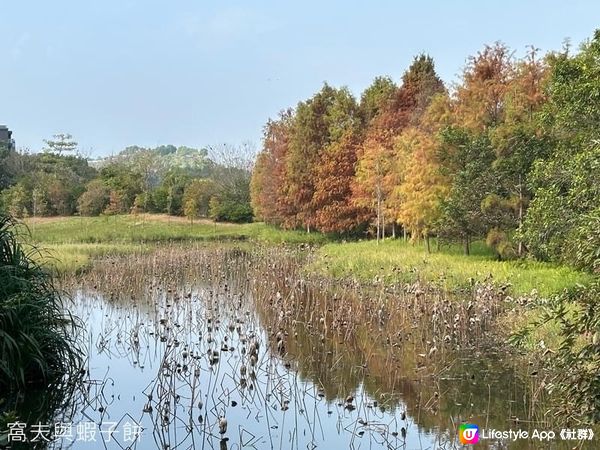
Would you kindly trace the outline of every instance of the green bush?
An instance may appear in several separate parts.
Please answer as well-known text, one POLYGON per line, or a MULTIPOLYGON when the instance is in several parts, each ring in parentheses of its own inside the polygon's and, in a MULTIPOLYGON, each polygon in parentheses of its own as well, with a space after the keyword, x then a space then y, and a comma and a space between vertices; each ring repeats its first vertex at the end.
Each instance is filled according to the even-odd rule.
POLYGON ((79 198, 78 203, 78 210, 81 215, 88 216, 98 216, 105 210, 110 200, 110 193, 109 189, 102 181, 97 179, 88 183, 86 190, 79 198))
MULTIPOLYGON (((544 360, 554 377, 547 385, 547 389, 554 397, 559 404, 560 415, 566 422, 579 423, 600 423, 600 310, 597 305, 600 294, 600 279, 587 286, 578 285, 551 299, 542 301, 540 317, 512 337, 513 343, 523 345, 526 340, 534 336, 534 331, 550 323, 556 325, 560 341, 556 351, 548 351, 544 360)), ((538 347, 545 348, 544 342, 537 342, 538 347)))
POLYGON ((600 274, 600 208, 597 208, 589 214, 582 216, 579 220, 579 224, 575 229, 567 241, 567 252, 571 263, 578 268, 598 274, 600 274))
POLYGON ((506 232, 497 228, 492 228, 488 233, 486 240, 486 244, 491 248, 495 250, 499 259, 508 260, 515 259, 517 255, 513 245, 508 236, 506 232))
POLYGON ((49 387, 63 382, 66 375, 77 373, 81 362, 81 354, 75 342, 76 321, 64 310, 61 297, 53 284, 50 276, 35 260, 35 249, 28 250, 18 241, 17 223, 9 216, 0 216, 0 392, 18 392, 33 386, 49 387))
POLYGON ((253 218, 253 210, 249 203, 243 203, 228 201, 221 201, 215 198, 212 198, 210 204, 210 217, 217 222, 222 221, 240 223, 252 222, 253 218))

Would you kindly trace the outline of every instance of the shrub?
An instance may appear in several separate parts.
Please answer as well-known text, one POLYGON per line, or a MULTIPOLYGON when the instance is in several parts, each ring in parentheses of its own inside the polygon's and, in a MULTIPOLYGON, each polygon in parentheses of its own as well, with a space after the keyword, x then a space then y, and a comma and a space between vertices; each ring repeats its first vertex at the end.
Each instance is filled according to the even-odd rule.
MULTIPOLYGON (((560 343, 555 352, 550 351, 544 360, 548 367, 554 374, 554 378, 546 387, 559 403, 561 417, 567 422, 575 422, 600 423, 600 310, 597 305, 600 294, 600 279, 588 286, 579 285, 549 300, 543 300, 541 317, 512 337, 513 343, 523 344, 526 338, 532 337, 535 330, 549 323, 557 324, 560 343)), ((545 347, 542 341, 537 346, 545 347)))
POLYGON ((253 218, 253 212, 249 203, 242 203, 230 201, 221 201, 214 197, 210 200, 210 217, 216 221, 223 221, 239 223, 252 222, 253 218))
POLYGON ((17 223, 9 216, 0 216, 0 392, 18 392, 35 385, 47 387, 62 383, 67 375, 77 373, 81 363, 81 354, 75 342, 76 323, 73 317, 65 312, 60 294, 53 285, 51 277, 34 259, 36 249, 27 250, 18 240, 17 223))
POLYGON ((103 212, 109 203, 109 188, 100 180, 93 180, 88 184, 85 192, 80 197, 78 201, 78 210, 81 215, 88 216, 98 216, 103 212))
POLYGON ((486 240, 486 244, 490 247, 494 249, 499 259, 507 260, 516 258, 516 252, 512 243, 505 232, 497 228, 492 228, 488 233, 486 240))
POLYGON ((573 232, 566 244, 568 258, 568 262, 572 263, 577 268, 598 274, 600 274, 600 208, 597 208, 589 214, 583 215, 579 221, 579 225, 573 232))

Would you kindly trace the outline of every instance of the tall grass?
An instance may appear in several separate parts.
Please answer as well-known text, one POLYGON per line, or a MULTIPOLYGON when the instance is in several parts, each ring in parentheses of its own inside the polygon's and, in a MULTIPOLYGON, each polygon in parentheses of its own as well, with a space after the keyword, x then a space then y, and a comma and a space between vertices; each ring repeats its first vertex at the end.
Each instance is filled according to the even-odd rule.
POLYGON ((36 387, 56 387, 64 382, 65 377, 79 370, 81 359, 81 355, 77 348, 75 335, 76 321, 64 310, 61 296, 53 284, 51 276, 39 265, 39 251, 33 247, 27 248, 20 240, 20 232, 17 223, 10 217, 0 215, 0 391, 2 396, 36 387))

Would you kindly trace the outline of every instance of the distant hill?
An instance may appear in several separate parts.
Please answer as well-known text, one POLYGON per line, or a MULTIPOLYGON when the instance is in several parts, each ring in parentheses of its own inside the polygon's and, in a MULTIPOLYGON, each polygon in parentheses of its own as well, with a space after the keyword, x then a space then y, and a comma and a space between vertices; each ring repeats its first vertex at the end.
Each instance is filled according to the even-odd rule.
POLYGON ((178 168, 187 170, 198 173, 207 172, 212 165, 212 161, 208 158, 208 150, 204 148, 200 149, 184 146, 176 147, 173 145, 163 145, 153 148, 148 148, 136 146, 129 146, 117 154, 110 156, 89 161, 90 166, 100 169, 108 164, 119 163, 132 166, 138 164, 143 160, 152 160, 153 164, 161 167, 166 170, 173 168, 178 168))

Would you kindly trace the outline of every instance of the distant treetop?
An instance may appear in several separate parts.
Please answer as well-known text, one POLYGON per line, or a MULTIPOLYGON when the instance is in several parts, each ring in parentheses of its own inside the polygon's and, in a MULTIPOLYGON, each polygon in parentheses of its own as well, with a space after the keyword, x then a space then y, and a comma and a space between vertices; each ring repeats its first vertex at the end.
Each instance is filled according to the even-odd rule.
POLYGON ((73 154, 77 152, 78 143, 74 140, 72 135, 67 133, 60 133, 53 135, 53 139, 44 140, 46 147, 43 148, 43 152, 48 153, 55 153, 60 155, 67 154, 73 154))

